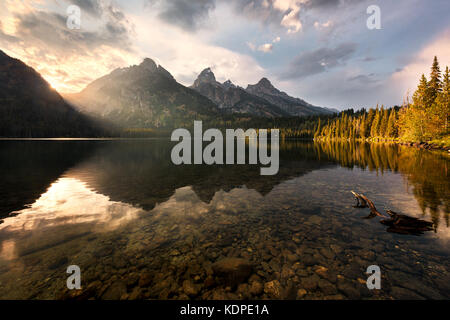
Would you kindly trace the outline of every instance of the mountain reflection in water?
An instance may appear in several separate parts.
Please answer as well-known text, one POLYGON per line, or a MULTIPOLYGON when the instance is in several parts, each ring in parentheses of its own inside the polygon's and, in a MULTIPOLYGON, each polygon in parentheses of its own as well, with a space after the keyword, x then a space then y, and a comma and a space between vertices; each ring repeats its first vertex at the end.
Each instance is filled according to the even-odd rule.
POLYGON ((0 191, 0 213, 5 221, 0 226, 0 298, 62 298, 67 296, 65 268, 71 264, 80 265, 84 286, 91 286, 86 298, 177 298, 217 299, 268 298, 449 298, 449 202, 448 155, 392 145, 376 144, 285 142, 280 145, 280 170, 277 176, 260 176, 259 165, 209 166, 174 166, 170 160, 171 143, 163 140, 126 140, 120 141, 0 141, 0 172, 5 179, 0 191), (379 206, 433 222, 437 229, 420 237, 387 233, 385 226, 361 219, 361 211, 352 207, 353 199, 349 191, 355 189, 364 193, 379 206), (228 290, 224 284, 211 280, 211 264, 225 257, 240 257, 254 264, 253 273, 245 284, 228 290), (360 280, 366 278, 365 269, 372 264, 380 265, 383 271, 383 289, 374 295, 360 280), (283 289, 280 296, 250 288, 275 280, 283 289), (305 295, 298 294, 299 289, 306 289, 305 295), (186 280, 194 287, 187 289, 186 280))

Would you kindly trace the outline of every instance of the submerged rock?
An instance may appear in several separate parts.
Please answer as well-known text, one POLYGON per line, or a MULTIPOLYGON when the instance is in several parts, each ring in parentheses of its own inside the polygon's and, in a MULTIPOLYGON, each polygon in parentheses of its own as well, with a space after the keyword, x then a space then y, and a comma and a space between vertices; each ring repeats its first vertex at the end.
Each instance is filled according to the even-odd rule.
POLYGON ((307 219, 308 223, 313 224, 320 224, 322 222, 323 218, 319 216, 315 215, 314 215, 307 219))
POLYGON ((238 258, 225 258, 218 261, 212 265, 212 269, 215 275, 216 275, 224 280, 226 285, 234 286, 245 281, 250 275, 253 269, 252 264, 248 261, 244 259, 238 258))
POLYGON ((138 283, 139 287, 145 287, 149 286, 152 281, 153 277, 148 273, 144 273, 140 275, 139 281, 138 283))
POLYGON ((424 300, 425 298, 418 294, 410 290, 403 288, 395 286, 393 286, 391 290, 391 295, 392 295, 394 299, 405 300, 424 300))
POLYGON ((102 298, 104 300, 118 300, 127 292, 125 283, 124 283, 120 281, 116 281, 109 287, 103 295, 102 298))
POLYGON ((197 296, 199 292, 200 286, 199 286, 195 284, 190 280, 185 280, 183 283, 183 290, 185 294, 191 297, 193 297, 197 296))
POLYGON ((68 262, 68 258, 66 257, 61 257, 59 258, 48 266, 48 268, 52 270, 65 266, 68 262))
POLYGON ((317 275, 313 275, 311 276, 306 278, 302 278, 301 280, 301 284, 303 288, 309 291, 315 290, 317 287, 320 279, 317 275))
POLYGON ((297 299, 302 299, 307 293, 308 292, 304 289, 299 289, 297 292, 297 299))
POLYGON ((282 289, 281 285, 278 280, 272 280, 274 281, 267 282, 264 286, 264 292, 273 298, 278 299, 282 298, 282 289))
POLYGON ((263 286, 261 282, 257 281, 253 281, 250 286, 250 293, 256 296, 257 296, 263 293, 263 286))

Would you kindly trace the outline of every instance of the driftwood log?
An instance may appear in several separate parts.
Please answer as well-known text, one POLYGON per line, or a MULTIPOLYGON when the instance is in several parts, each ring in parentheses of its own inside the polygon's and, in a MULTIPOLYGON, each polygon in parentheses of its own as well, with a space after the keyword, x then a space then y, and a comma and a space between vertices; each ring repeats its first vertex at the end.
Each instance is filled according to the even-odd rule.
POLYGON ((370 212, 369 216, 365 217, 365 219, 371 219, 377 216, 382 217, 380 221, 381 224, 388 226, 387 231, 393 233, 413 235, 420 235, 427 231, 431 231, 434 230, 434 226, 432 222, 427 221, 394 212, 391 210, 386 210, 387 216, 379 212, 372 201, 362 194, 351 191, 351 192, 355 197, 357 201, 356 208, 369 208, 370 212))
POLYGON ((357 206, 356 207, 360 208, 364 208, 369 207, 371 212, 369 216, 365 218, 372 218, 376 216, 382 217, 386 217, 386 216, 380 213, 376 208, 373 202, 367 198, 367 197, 362 194, 359 194, 353 191, 351 191, 353 195, 354 195, 358 202, 357 206))

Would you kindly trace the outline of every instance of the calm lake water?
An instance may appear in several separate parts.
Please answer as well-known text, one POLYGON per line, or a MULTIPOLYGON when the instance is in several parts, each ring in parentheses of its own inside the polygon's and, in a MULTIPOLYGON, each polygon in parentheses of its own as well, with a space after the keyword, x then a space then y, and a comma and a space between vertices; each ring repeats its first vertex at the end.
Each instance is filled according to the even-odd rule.
POLYGON ((142 299, 450 299, 449 156, 444 154, 393 145, 375 144, 285 142, 280 145, 280 170, 277 176, 259 176, 259 165, 209 166, 174 166, 170 160, 171 142, 163 140, 70 141, 0 141, 0 256, 0 299, 63 299, 67 298, 142 299), (368 209, 354 208, 355 202, 350 190, 365 194, 383 213, 387 209, 434 222, 434 230, 417 235, 398 233, 379 222, 380 218, 364 219, 369 213, 368 209), (69 291, 66 286, 68 265, 80 266, 82 290, 69 291), (381 290, 368 290, 366 268, 377 264, 381 270, 381 290), (238 263, 238 273, 234 279, 218 273, 216 265, 226 269, 228 264, 238 263))

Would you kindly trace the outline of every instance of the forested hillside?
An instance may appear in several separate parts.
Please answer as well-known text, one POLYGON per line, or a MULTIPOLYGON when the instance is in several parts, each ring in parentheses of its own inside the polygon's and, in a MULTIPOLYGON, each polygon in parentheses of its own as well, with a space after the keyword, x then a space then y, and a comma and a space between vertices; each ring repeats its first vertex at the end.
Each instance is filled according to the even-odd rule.
POLYGON ((21 137, 25 138, 60 137, 96 137, 110 135, 109 131, 104 128, 102 124, 77 111, 71 106, 43 79, 39 73, 19 60, 10 57, 0 50, 0 137, 21 137))

